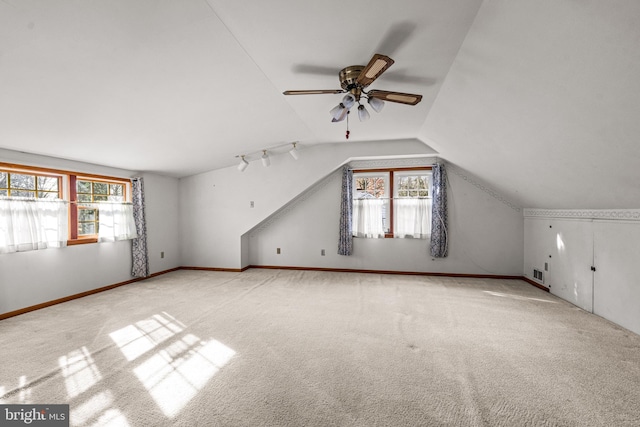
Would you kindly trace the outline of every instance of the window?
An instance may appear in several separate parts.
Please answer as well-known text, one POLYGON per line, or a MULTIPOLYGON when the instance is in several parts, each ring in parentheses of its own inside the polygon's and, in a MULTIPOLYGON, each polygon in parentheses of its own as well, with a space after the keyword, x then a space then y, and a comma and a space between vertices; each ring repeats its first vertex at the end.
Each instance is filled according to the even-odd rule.
MULTIPOLYGON (((0 163, 0 200, 4 200, 3 216, 0 220, 0 247, 4 241, 5 246, 19 247, 12 242, 17 239, 14 235, 19 231, 24 232, 25 227, 13 225, 9 219, 11 215, 17 215, 17 211, 31 215, 23 218, 32 222, 52 205, 37 204, 33 201, 41 200, 58 201, 58 205, 64 207, 63 211, 65 227, 55 227, 64 230, 65 244, 91 243, 99 240, 118 240, 136 237, 131 204, 127 203, 130 199, 130 179, 82 174, 65 171, 10 164, 0 163), (16 203, 20 200, 27 204, 21 207, 16 203)), ((49 233, 52 228, 49 224, 45 228, 49 233)))
POLYGON ((409 169, 390 169, 362 171, 354 171, 353 178, 353 234, 357 237, 374 238, 391 237, 402 238, 427 238, 430 233, 431 221, 431 203, 430 184, 431 172, 430 168, 409 169))
POLYGON ((9 197, 40 198, 50 198, 57 199, 61 198, 61 176, 40 174, 24 172, 16 172, 5 170, 0 170, 0 196, 9 197))
POLYGON ((97 236, 99 233, 100 215, 99 202, 124 202, 127 192, 127 184, 122 182, 90 179, 87 178, 75 177, 75 189, 76 213, 72 213, 72 239, 81 238, 89 238, 97 236), (77 219, 74 224, 73 218, 77 219))

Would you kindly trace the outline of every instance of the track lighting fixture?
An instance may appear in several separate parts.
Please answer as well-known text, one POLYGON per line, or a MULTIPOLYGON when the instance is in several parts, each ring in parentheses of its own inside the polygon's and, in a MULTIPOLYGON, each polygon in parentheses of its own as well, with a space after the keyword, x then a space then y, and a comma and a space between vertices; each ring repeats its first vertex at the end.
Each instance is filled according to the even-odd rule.
MULTIPOLYGON (((260 157, 261 162, 264 167, 269 167, 271 162, 269 152, 273 153, 276 152, 283 153, 287 146, 292 146, 292 148, 288 149, 288 153, 290 154, 293 159, 298 160, 299 154, 297 147, 298 142, 291 143, 287 143, 269 147, 270 148, 259 150, 263 153, 260 157)), ((240 172, 243 172, 249 165, 249 160, 257 158, 257 156, 254 156, 260 152, 252 152, 245 154, 235 156, 241 160, 237 167, 240 172)))
POLYGON ((241 161, 239 165, 238 164, 238 169, 241 173, 242 172, 247 168, 249 164, 245 159, 245 155, 240 155, 241 161))
POLYGON ((261 160, 264 167, 268 167, 270 164, 270 159, 268 155, 266 150, 263 150, 263 155, 261 156, 261 160))
POLYGON ((289 151, 289 154, 296 160, 298 160, 299 157, 297 147, 296 148, 297 143, 295 142, 291 144, 293 144, 293 148, 289 151))

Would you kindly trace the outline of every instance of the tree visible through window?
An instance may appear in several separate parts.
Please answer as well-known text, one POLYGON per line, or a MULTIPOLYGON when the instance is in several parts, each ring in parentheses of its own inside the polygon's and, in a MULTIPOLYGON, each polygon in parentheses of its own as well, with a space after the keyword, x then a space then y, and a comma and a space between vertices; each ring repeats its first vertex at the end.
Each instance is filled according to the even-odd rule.
POLYGON ((353 231, 355 237, 378 237, 425 238, 430 232, 431 221, 430 216, 430 180, 431 172, 429 167, 418 169, 390 169, 370 171, 354 171, 353 182, 354 182, 353 231))
POLYGON ((0 196, 30 198, 51 198, 58 199, 62 197, 60 193, 61 187, 60 182, 61 178, 59 176, 35 174, 16 172, 0 171, 0 196))
MULTIPOLYGON (((129 202, 130 193, 130 179, 97 175, 82 175, 67 171, 6 163, 0 163, 0 198, 15 199, 24 199, 29 202, 40 199, 61 200, 65 202, 68 207, 68 244, 97 242, 100 225, 100 209, 106 212, 113 212, 117 210, 115 205, 129 202)), ((120 217, 120 212, 113 215, 120 217)), ((103 220, 108 218, 103 215, 103 220)))
POLYGON ((123 183, 102 181, 97 181, 78 178, 76 182, 77 212, 77 229, 78 237, 83 237, 95 235, 99 234, 99 210, 95 202, 123 202, 125 199, 125 186, 123 183))

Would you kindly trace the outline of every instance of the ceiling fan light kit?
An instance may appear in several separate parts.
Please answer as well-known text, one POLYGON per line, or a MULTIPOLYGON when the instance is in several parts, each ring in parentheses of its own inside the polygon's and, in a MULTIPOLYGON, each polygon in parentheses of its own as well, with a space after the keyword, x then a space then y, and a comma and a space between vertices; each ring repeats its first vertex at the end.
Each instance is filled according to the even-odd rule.
POLYGON ((373 110, 379 113, 383 109, 385 102, 378 98, 368 98, 367 100, 368 104, 372 107, 373 110))
MULTIPOLYGON (((394 60, 385 55, 375 54, 366 66, 358 65, 344 67, 338 74, 342 90, 289 90, 282 93, 286 95, 334 94, 346 93, 341 102, 329 111, 333 122, 339 122, 347 118, 351 107, 357 103, 359 121, 366 121, 371 117, 360 99, 365 98, 374 111, 379 112, 383 109, 385 101, 410 105, 416 105, 421 101, 422 95, 388 91, 376 90, 365 91, 365 89, 378 78, 393 64, 394 60)), ((347 129, 347 140, 349 132, 347 129)))

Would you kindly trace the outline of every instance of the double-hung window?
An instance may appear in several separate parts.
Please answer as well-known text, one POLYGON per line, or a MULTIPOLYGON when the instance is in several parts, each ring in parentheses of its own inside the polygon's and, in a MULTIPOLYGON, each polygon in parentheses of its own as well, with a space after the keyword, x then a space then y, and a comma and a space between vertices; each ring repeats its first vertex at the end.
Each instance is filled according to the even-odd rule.
POLYGON ((88 239, 93 240, 97 239, 100 233, 100 226, 105 227, 105 218, 100 217, 102 211, 102 216, 109 215, 108 210, 113 210, 114 203, 121 204, 126 201, 129 193, 129 183, 125 181, 104 178, 86 177, 73 175, 70 180, 71 198, 74 202, 72 206, 71 219, 72 226, 70 238, 74 241, 78 239, 88 239))
POLYGON ((135 225, 133 221, 133 211, 129 179, 96 175, 78 174, 73 172, 2 163, 0 163, 0 253, 57 247, 72 244, 130 239, 136 237, 135 225))
POLYGON ((429 236, 431 224, 431 168, 413 168, 409 169, 386 169, 353 171, 353 214, 352 227, 354 236, 368 238, 419 238, 424 239, 429 236))

